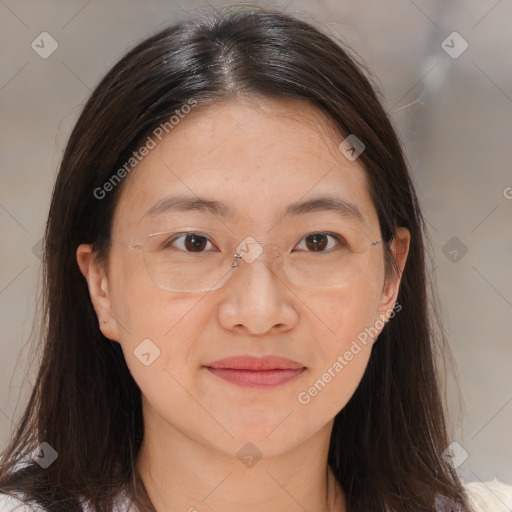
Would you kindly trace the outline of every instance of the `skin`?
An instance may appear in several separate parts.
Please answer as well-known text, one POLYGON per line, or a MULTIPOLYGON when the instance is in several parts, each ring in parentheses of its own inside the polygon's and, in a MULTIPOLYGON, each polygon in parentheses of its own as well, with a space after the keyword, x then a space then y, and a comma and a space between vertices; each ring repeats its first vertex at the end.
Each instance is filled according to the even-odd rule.
MULTIPOLYGON (((128 367, 142 392, 145 435, 137 466, 156 510, 211 511, 346 511, 345 495, 326 463, 334 417, 346 404, 362 379, 376 335, 357 354, 306 406, 298 402, 298 393, 307 390, 351 345, 358 335, 393 310, 401 277, 385 280, 382 246, 372 249, 367 271, 355 281, 336 289, 308 289, 285 284, 262 263, 244 264, 223 288, 204 293, 177 293, 156 288, 146 272, 142 252, 113 243, 106 266, 96 261, 89 245, 80 245, 76 258, 89 287, 91 298, 99 319, 109 321, 100 327, 106 337, 121 344, 128 367), (210 373, 203 365, 227 356, 276 354, 302 363, 308 369, 293 381, 271 389, 241 388, 210 373), (132 352, 147 337, 162 351, 150 366, 145 366, 132 352), (249 451, 262 457, 249 468, 236 454, 249 442, 249 451)), ((174 193, 203 196, 227 203, 239 216, 236 222, 225 224, 237 234, 272 241, 275 224, 286 231, 280 213, 288 204, 316 193, 336 193, 356 204, 362 212, 369 240, 380 240, 377 212, 368 191, 366 173, 358 159, 350 161, 337 149, 343 138, 320 112, 302 100, 252 97, 199 108, 179 123, 128 176, 114 215, 112 239, 129 244, 138 243, 165 224, 165 217, 141 220, 145 211, 160 199, 174 193)), ((406 228, 399 228, 391 248, 400 269, 404 267, 411 237, 406 228)), ((317 213, 296 222, 321 222, 333 215, 329 213, 317 213)), ((190 212, 188 219, 198 224, 209 218, 204 213, 190 212)))

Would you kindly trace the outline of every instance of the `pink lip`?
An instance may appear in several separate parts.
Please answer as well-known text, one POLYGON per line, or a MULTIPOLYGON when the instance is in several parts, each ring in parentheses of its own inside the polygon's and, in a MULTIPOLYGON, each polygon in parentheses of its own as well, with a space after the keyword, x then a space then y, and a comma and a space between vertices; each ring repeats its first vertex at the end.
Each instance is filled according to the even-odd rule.
POLYGON ((306 368, 302 364, 292 360, 274 356, 266 356, 261 358, 248 356, 227 358, 204 365, 213 374, 225 380, 243 387, 268 388, 275 387, 286 383, 300 375, 306 368))

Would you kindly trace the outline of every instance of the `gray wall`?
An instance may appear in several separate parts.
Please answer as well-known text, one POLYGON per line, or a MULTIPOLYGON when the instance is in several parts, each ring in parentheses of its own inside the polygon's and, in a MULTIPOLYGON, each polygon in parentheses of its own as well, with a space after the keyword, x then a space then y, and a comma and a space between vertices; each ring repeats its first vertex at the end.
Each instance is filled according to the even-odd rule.
MULTIPOLYGON (((437 281, 446 329, 457 367, 462 402, 451 376, 447 386, 452 429, 451 440, 461 446, 455 458, 459 473, 467 481, 498 479, 512 484, 512 445, 510 437, 512 415, 511 362, 512 302, 511 270, 512 156, 512 69, 510 65, 512 3, 504 1, 368 0, 287 1, 278 4, 313 19, 333 34, 343 37, 368 63, 377 76, 385 96, 385 105, 408 148, 408 156, 433 241, 432 278, 437 281)), ((40 268, 37 247, 41 238, 53 182, 62 151, 78 111, 96 83, 129 46, 202 4, 188 1, 185 10, 177 1, 27 1, 1 0, 0 5, 0 45, 1 51, 0 90, 1 127, 0 140, 0 223, 2 239, 0 246, 0 320, 2 325, 0 375, 0 447, 6 444, 13 420, 20 416, 34 377, 33 371, 26 378, 31 356, 29 338, 35 312, 40 268), (38 53, 50 52, 52 41, 37 36, 46 31, 59 43, 55 52, 43 59, 38 53)))

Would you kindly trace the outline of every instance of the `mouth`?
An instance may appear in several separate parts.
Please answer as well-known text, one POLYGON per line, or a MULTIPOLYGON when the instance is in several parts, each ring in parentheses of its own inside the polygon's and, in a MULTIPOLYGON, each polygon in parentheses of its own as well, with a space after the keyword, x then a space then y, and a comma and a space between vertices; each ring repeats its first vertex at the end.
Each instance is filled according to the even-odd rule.
POLYGON ((296 361, 284 358, 273 356, 260 357, 244 356, 224 359, 210 363, 204 366, 212 374, 224 380, 242 387, 247 387, 265 389, 271 388, 283 385, 301 375, 307 369, 304 365, 296 361))

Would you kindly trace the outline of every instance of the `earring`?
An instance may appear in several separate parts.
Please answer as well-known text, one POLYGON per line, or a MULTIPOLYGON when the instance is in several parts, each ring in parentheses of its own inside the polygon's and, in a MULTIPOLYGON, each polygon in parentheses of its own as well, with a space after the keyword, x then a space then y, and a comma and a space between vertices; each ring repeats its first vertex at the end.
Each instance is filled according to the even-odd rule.
POLYGON ((107 319, 103 319, 99 321, 99 325, 100 327, 107 324, 109 320, 107 319))

